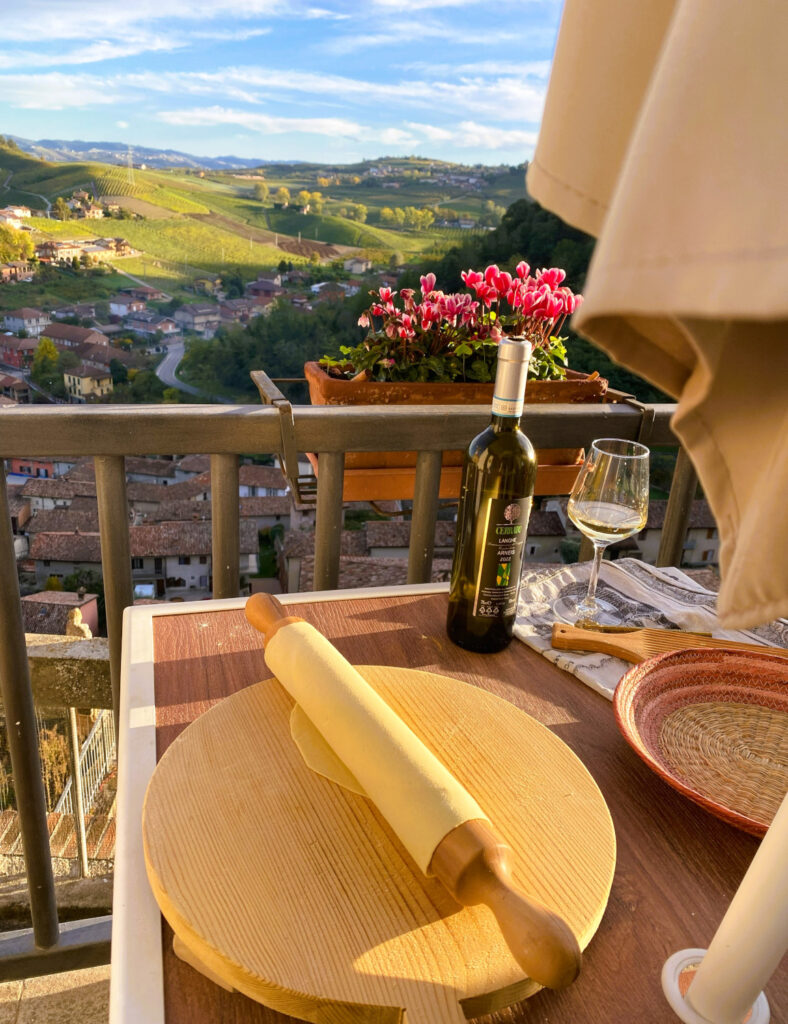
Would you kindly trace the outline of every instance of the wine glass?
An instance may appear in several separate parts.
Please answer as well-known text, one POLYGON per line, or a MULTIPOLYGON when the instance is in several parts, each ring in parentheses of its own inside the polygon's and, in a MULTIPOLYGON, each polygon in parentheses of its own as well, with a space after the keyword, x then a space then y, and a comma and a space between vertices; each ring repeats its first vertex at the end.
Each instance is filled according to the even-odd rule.
POLYGON ((612 542, 630 537, 644 528, 647 520, 649 485, 649 448, 635 442, 617 439, 600 439, 594 441, 573 487, 568 504, 568 516, 581 532, 594 543, 594 556, 586 596, 576 609, 577 623, 585 621, 596 622, 600 614, 600 608, 595 596, 600 566, 605 548, 612 542))

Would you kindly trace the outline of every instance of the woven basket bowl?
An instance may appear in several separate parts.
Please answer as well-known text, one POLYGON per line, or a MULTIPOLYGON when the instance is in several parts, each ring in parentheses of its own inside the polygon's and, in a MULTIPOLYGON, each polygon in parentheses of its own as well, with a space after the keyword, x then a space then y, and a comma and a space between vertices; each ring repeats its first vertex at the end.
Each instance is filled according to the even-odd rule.
POLYGON ((759 837, 765 833, 788 788, 788 661, 768 655, 721 649, 695 649, 658 655, 630 669, 619 682, 613 702, 618 726, 636 753, 672 787, 726 822, 759 837))

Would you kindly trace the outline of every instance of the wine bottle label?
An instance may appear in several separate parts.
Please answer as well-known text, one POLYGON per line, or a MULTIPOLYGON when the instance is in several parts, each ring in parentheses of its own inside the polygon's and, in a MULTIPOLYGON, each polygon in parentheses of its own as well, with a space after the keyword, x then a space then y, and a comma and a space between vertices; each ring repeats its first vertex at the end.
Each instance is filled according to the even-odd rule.
POLYGON ((522 415, 524 404, 522 393, 519 398, 513 399, 508 399, 494 394, 492 404, 492 414, 494 415, 518 418, 522 415))
POLYGON ((524 546, 532 501, 529 497, 518 499, 504 498, 490 499, 487 506, 483 532, 483 549, 476 581, 473 614, 480 617, 496 618, 513 615, 515 611, 520 579, 524 546))

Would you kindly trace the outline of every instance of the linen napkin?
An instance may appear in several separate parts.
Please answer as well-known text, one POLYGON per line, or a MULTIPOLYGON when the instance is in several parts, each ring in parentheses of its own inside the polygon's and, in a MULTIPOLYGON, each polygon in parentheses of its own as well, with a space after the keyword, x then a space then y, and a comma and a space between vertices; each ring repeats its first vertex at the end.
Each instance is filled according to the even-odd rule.
MULTIPOLYGON (((596 596, 603 610, 602 623, 617 621, 628 626, 709 632, 719 638, 768 646, 788 647, 788 620, 781 619, 749 630, 722 630, 716 612, 716 594, 704 588, 677 568, 658 568, 632 558, 602 562, 596 596)), ((621 677, 632 666, 628 662, 607 654, 553 650, 551 646, 552 625, 557 621, 574 622, 573 609, 586 593, 591 566, 589 561, 530 571, 523 573, 514 631, 515 636, 610 700, 621 677)))

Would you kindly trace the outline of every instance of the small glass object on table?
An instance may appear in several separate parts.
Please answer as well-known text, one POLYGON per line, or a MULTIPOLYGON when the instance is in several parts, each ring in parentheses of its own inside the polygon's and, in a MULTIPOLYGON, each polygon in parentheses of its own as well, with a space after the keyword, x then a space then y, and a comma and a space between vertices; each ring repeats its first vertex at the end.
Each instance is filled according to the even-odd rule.
POLYGON ((625 539, 637 533, 645 527, 647 519, 649 487, 649 448, 635 442, 617 439, 600 439, 593 442, 572 490, 568 504, 568 516, 581 532, 594 543, 594 557, 586 596, 574 611, 576 624, 599 621, 601 610, 595 596, 600 567, 605 548, 612 542, 625 539))

